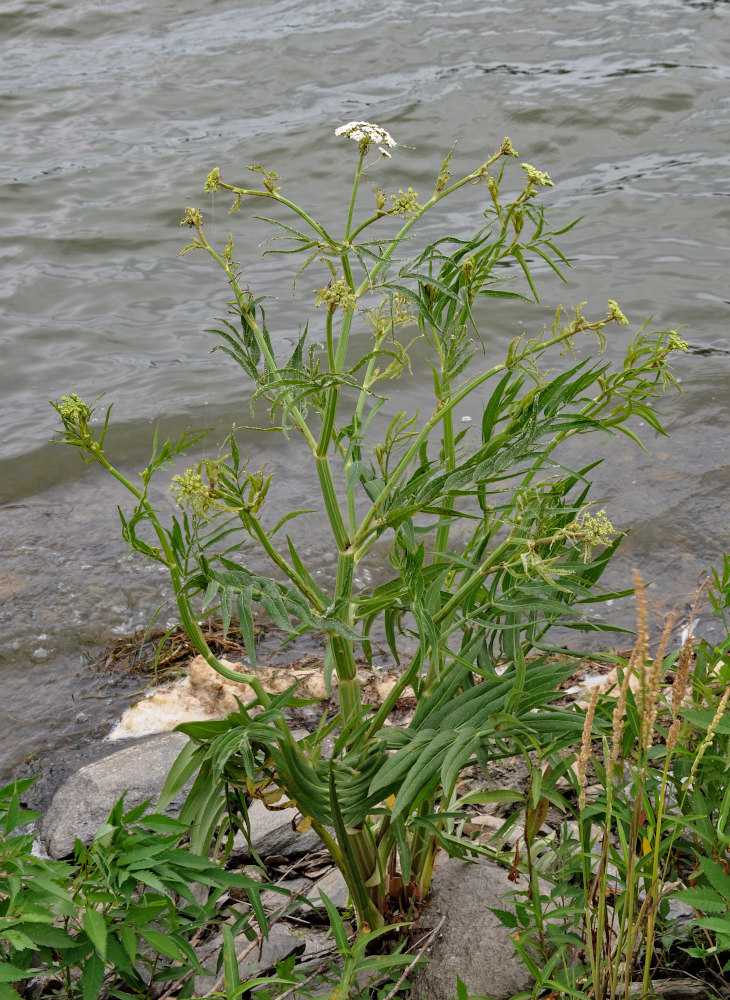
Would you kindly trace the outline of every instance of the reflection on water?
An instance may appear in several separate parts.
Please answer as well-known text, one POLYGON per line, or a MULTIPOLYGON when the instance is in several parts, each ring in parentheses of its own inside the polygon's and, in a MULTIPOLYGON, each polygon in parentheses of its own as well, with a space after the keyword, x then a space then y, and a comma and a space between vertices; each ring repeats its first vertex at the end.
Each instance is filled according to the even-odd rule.
MULTIPOLYGON (((235 369, 208 354, 212 340, 200 332, 225 310, 225 289, 204 259, 177 257, 183 240, 178 224, 185 204, 199 203, 218 241, 228 232, 227 205, 200 194, 202 181, 214 164, 237 181, 251 162, 277 169, 292 198, 320 206, 324 222, 339 230, 351 163, 333 128, 354 117, 383 123, 402 145, 372 179, 389 189, 428 190, 445 152, 457 138, 455 170, 471 168, 509 134, 526 159, 549 172, 556 185, 545 197, 562 221, 586 215, 567 243, 574 268, 564 286, 541 278, 545 308, 499 307, 485 319, 490 355, 521 329, 540 330, 559 300, 568 306, 587 299, 595 313, 614 297, 637 326, 650 314, 656 327, 684 325, 691 351, 676 363, 687 396, 665 400, 669 441, 648 435, 649 457, 622 441, 612 443, 596 479, 614 522, 631 528, 609 577, 611 585, 626 586, 634 564, 652 581, 659 608, 688 603, 698 574, 728 548, 729 361, 727 274, 730 194, 726 133, 730 107, 730 4, 697 0, 608 0, 600 5, 564 0, 540 7, 518 0, 482 5, 406 0, 278 0, 267 4, 202 3, 139 5, 123 0, 100 7, 68 0, 16 0, 0 9, 6 153, 0 176, 0 209, 4 221, 0 389, 0 543, 5 565, 0 584, 0 661, 5 693, 0 726, 0 768, 9 772, 36 745, 95 723, 115 705, 84 669, 84 649, 143 622, 168 596, 162 574, 125 554, 114 517, 120 494, 69 450, 48 445, 53 423, 47 400, 74 391, 91 400, 104 391, 115 404, 114 459, 132 474, 144 465, 155 422, 174 437, 187 426, 208 426, 219 442, 232 421, 249 421, 247 399, 235 369)), ((298 336, 301 308, 323 274, 304 278, 295 302, 281 283, 282 265, 276 257, 259 260, 263 230, 244 212, 235 221, 246 278, 257 293, 279 289, 269 317, 282 355, 298 336)), ((275 506, 312 490, 294 448, 268 436, 247 440, 254 466, 269 460, 283 487, 275 506)), ((312 517, 306 535, 324 580, 333 566, 321 523, 312 517)), ((460 234, 474 223, 473 201, 463 199, 449 207, 440 224, 460 234)), ((425 369, 411 389, 397 385, 391 409, 417 404, 425 369)), ((608 347, 612 359, 622 356, 619 332, 608 347)))

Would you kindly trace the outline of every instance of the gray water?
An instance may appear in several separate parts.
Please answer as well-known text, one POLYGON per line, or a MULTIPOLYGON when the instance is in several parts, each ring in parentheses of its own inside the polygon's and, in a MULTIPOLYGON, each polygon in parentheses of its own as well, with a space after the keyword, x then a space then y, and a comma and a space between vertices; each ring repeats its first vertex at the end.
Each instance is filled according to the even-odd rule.
MULTIPOLYGON (((286 194, 313 208, 325 223, 341 226, 355 145, 333 135, 336 126, 354 118, 383 124, 401 144, 374 179, 385 187, 428 191, 446 150, 458 139, 454 171, 473 169, 509 135, 525 160, 550 173, 556 185, 544 195, 559 221, 586 216, 566 242, 574 267, 565 286, 540 275, 544 308, 495 309, 485 331, 496 352, 521 329, 539 332, 556 305, 586 301, 595 315, 614 297, 637 329, 650 315, 653 329, 683 326, 691 350, 675 365, 684 393, 661 404, 670 440, 644 433, 650 456, 619 440, 608 448, 594 494, 606 500, 614 523, 630 530, 608 582, 627 587, 635 564, 652 583, 658 612, 689 602, 697 576, 729 549, 730 348, 728 274, 730 234, 730 4, 697 0, 507 0, 478 5, 462 0, 291 0, 267 3, 52 0, 0 0, 0 104, 3 126, 0 213, 3 222, 0 344, 0 543, 4 564, 0 613, 0 769, 9 775, 32 750, 81 735, 119 710, 120 695, 86 670, 87 651, 142 624, 169 594, 158 570, 124 553, 115 508, 122 494, 74 452, 50 443, 55 421, 47 401, 73 392, 114 402, 110 455, 131 476, 145 464, 155 424, 174 436, 188 426, 210 426, 214 442, 249 414, 238 371, 209 353, 213 340, 201 331, 225 311, 225 287, 206 257, 178 256, 186 235, 178 226, 186 204, 199 205, 219 242, 229 230, 226 202, 201 193, 205 177, 216 164, 233 183, 248 182, 247 163, 278 170, 286 194)), ((252 289, 279 293, 271 325, 282 353, 297 335, 301 305, 323 280, 312 271, 292 303, 280 258, 259 259, 264 233, 247 211, 235 220, 237 247, 252 289)), ((279 480, 282 509, 293 494, 305 507, 310 488, 294 446, 271 436, 243 436, 254 468, 266 460, 279 480)), ((464 198, 433 224, 465 231, 478 219, 477 203, 464 198)), ((308 542, 324 578, 332 568, 325 537, 315 526, 308 542)), ((416 400, 427 373, 419 372, 413 389, 398 388, 398 407, 416 400)), ((608 356, 620 358, 626 335, 613 333, 608 356)))

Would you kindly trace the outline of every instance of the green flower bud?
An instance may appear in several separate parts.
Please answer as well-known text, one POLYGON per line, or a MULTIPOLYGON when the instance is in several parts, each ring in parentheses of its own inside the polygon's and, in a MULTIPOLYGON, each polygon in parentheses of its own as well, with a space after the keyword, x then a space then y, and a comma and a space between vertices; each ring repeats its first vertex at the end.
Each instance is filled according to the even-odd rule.
POLYGON ((410 186, 406 192, 399 190, 398 196, 392 195, 391 197, 394 203, 393 208, 393 214, 398 215, 402 215, 407 218, 417 213, 423 207, 417 202, 418 195, 410 186))
POLYGON ((219 178, 220 168, 216 167, 208 174, 204 187, 204 191, 207 193, 215 193, 219 188, 219 178))
POLYGON ((667 349, 669 352, 674 351, 679 351, 686 352, 688 348, 688 344, 686 341, 679 337, 677 331, 669 331, 669 339, 667 345, 667 349))
POLYGON ((75 423, 86 422, 91 415, 91 410, 82 400, 77 394, 71 394, 71 396, 63 396, 57 405, 57 409, 62 419, 75 423))
POLYGON ((608 302, 610 320, 617 322, 623 325, 629 325, 629 321, 616 302, 616 301, 609 299, 608 302))
POLYGON ((356 306, 356 298, 345 278, 333 279, 324 289, 316 290, 315 306, 325 305, 329 314, 333 314, 339 306, 345 313, 356 306))
POLYGON ((529 182, 537 186, 554 186, 548 174, 538 170, 533 166, 527 163, 522 163, 521 166, 525 172, 529 182))

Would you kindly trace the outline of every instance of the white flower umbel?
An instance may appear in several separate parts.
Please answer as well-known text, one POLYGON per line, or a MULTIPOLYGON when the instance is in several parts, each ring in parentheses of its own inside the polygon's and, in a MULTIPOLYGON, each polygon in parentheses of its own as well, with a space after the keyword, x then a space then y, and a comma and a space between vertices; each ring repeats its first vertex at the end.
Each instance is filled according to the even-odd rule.
MULTIPOLYGON (((397 143, 386 130, 375 124, 359 121, 352 121, 336 129, 335 135, 348 137, 366 147, 371 143, 375 143, 382 147, 386 146, 390 148, 396 147, 397 143)), ((385 153, 385 149, 380 151, 385 153)))

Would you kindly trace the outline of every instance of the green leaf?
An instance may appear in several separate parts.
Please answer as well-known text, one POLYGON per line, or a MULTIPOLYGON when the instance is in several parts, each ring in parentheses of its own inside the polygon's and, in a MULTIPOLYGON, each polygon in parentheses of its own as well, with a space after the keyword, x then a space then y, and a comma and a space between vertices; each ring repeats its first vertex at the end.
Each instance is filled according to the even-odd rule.
POLYGON ((132 964, 136 961, 137 951, 137 935, 132 927, 123 925, 116 925, 114 930, 132 964))
MULTIPOLYGON (((182 837, 187 833, 188 827, 183 823, 173 817, 162 814, 155 813, 144 817, 143 822, 144 827, 156 832, 163 833, 178 834, 182 837)), ((193 751, 196 746, 193 744, 193 751)))
POLYGON ((193 741, 189 741, 183 748, 173 764, 166 779, 155 808, 161 810, 165 809, 176 795, 184 786, 192 775, 199 769, 204 752, 204 748, 198 747, 193 741))
POLYGON ((94 909, 86 909, 83 914, 83 924, 86 931, 99 956, 102 960, 106 960, 107 952, 107 925, 101 913, 94 909))
MULTIPOLYGON (((706 732, 714 718, 715 714, 715 710, 697 710, 689 708, 680 708, 679 715, 689 721, 701 731, 706 732)), ((716 732, 724 734, 730 734, 730 717, 724 716, 719 719, 715 727, 716 732)))
POLYGON ((707 887, 688 887, 677 893, 675 898, 686 904, 706 913, 724 913, 728 908, 728 902, 715 893, 707 887))
POLYGON ((16 967, 9 963, 4 962, 0 962, 0 983, 9 983, 31 978, 37 975, 37 970, 23 970, 16 967))
POLYGON ((290 520, 301 515, 313 513, 317 513, 317 509, 300 509, 298 510, 294 510, 287 513, 281 517, 273 529, 268 533, 268 537, 271 538, 277 533, 282 526, 290 520))
POLYGON ((21 995, 7 983, 0 982, 0 1000, 22 1000, 21 995))
POLYGON ((236 945, 234 936, 229 925, 223 924, 223 943, 224 975, 226 992, 227 996, 231 996, 236 989, 240 986, 240 978, 238 962, 236 952, 236 945))
POLYGON ((140 930, 140 932, 154 950, 167 957, 177 961, 184 961, 185 955, 169 936, 161 933, 149 925, 144 925, 140 930))
POLYGON ((725 942, 725 947, 727 947, 727 942, 730 941, 730 921, 727 917, 721 918, 708 917, 698 920, 698 926, 713 931, 721 941, 725 942))
POLYGON ((345 957, 351 955, 346 928, 338 911, 330 899, 323 891, 319 890, 320 897, 326 909, 328 916, 330 925, 339 954, 345 957))
POLYGON ((102 988, 104 980, 104 966, 102 961, 97 954, 92 954, 89 959, 85 962, 80 980, 82 996, 83 1000, 96 1000, 102 988))
POLYGON ((26 934, 14 928, 3 929, 0 924, 0 938, 5 938, 15 951, 35 950, 36 946, 35 942, 26 934))
POLYGON ((517 792, 504 789, 494 789, 496 790, 481 792, 482 791, 468 793, 459 799, 462 804, 476 804, 498 802, 507 803, 520 802, 524 802, 524 795, 517 792))
MULTIPOLYGON (((38 923, 23 923, 16 927, 31 938, 40 946, 49 947, 58 950, 63 950, 76 946, 76 940, 60 927, 53 927, 38 923)), ((24 914, 27 920, 28 914, 24 914)))
POLYGON ((698 859, 703 872, 712 886, 728 904, 730 907, 730 877, 721 866, 705 856, 698 859))
POLYGON ((169 891, 162 880, 154 873, 147 870, 133 870, 132 875, 138 880, 144 884, 156 890, 164 895, 169 895, 169 891))
POLYGON ((108 955, 108 961, 118 969, 132 974, 132 967, 128 955, 119 940, 112 934, 110 934, 107 941, 108 955))

